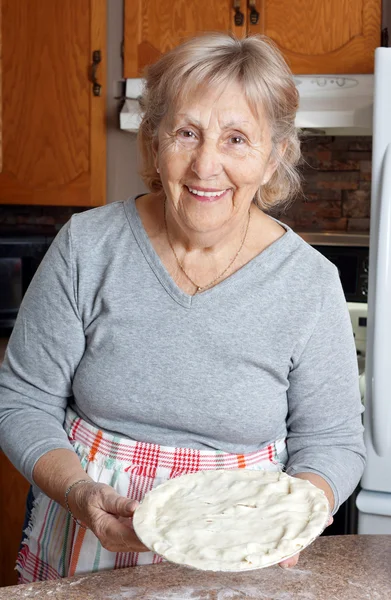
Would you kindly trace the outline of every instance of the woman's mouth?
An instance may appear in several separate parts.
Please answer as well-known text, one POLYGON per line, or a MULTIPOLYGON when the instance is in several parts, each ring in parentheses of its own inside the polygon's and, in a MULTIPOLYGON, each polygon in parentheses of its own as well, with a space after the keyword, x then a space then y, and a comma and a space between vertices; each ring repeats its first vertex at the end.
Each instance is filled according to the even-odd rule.
POLYGON ((221 190, 213 189, 209 188, 194 188, 186 185, 187 190, 194 196, 201 201, 213 201, 219 199, 228 192, 229 188, 221 190))

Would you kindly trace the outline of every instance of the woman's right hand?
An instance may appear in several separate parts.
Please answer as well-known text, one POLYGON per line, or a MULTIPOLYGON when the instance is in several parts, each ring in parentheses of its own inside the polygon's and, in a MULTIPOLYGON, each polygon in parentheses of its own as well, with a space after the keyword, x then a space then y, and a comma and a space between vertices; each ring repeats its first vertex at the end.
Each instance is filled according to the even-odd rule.
POLYGON ((139 503, 119 495, 111 486, 91 481, 91 483, 80 483, 71 490, 68 495, 68 503, 74 517, 92 530, 105 549, 114 552, 144 552, 149 551, 138 538, 133 528, 131 518, 139 503))

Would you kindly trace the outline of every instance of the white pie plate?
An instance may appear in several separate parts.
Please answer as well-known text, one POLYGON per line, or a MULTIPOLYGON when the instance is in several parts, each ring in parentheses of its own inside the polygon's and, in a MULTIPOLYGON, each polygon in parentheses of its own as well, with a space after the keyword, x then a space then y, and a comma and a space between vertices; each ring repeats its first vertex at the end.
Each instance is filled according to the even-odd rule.
MULTIPOLYGON (((226 566, 219 568, 220 569, 196 566, 183 561, 175 560, 171 558, 167 558, 164 553, 156 552, 150 539, 150 533, 151 529, 150 525, 145 522, 145 516, 159 504, 161 509, 161 493, 178 486, 178 480, 181 488, 184 489, 188 488, 190 484, 194 484, 194 478, 202 477, 202 473, 212 474, 213 472, 220 475, 223 473, 238 473, 237 477, 242 477, 243 469, 234 469, 236 470, 201 471, 192 474, 182 475, 174 479, 169 480, 161 484, 146 494, 143 501, 136 510, 133 517, 133 526, 136 534, 144 545, 156 554, 158 554, 167 561, 179 565, 198 570, 232 572, 241 572, 259 569, 275 565, 295 555, 305 549, 317 539, 327 526, 330 517, 329 506, 327 499, 323 491, 315 487, 309 482, 304 482, 311 486, 312 492, 316 491, 317 499, 323 504, 322 509, 322 518, 312 536, 308 541, 293 552, 282 556, 277 559, 265 564, 254 566, 247 566, 239 568, 226 568, 226 566)), ((298 480, 284 473, 279 473, 280 478, 288 478, 297 484, 298 480)), ((256 472, 260 478, 267 477, 265 474, 271 472, 258 470, 256 472)))

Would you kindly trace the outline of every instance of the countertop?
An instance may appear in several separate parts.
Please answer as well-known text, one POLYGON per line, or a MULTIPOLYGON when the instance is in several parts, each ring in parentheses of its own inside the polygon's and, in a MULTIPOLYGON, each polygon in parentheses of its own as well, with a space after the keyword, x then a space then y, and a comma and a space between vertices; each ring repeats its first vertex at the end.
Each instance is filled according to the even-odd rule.
POLYGON ((320 537, 302 553, 298 566, 292 569, 282 569, 278 566, 242 573, 211 573, 192 570, 166 563, 103 572, 60 580, 4 588, 0 588, 0 600, 11 600, 35 598, 55 600, 233 600, 391 600, 391 535, 358 535, 354 536, 332 536, 320 537))

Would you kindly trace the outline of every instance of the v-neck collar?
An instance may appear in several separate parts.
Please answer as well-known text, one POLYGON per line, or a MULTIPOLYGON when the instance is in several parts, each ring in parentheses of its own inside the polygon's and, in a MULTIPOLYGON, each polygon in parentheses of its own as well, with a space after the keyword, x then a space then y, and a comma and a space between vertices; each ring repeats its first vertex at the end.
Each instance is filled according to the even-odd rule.
POLYGON ((210 301, 233 285, 237 285, 249 272, 255 268, 269 256, 287 243, 292 236, 293 232, 290 227, 276 219, 273 219, 285 229, 286 233, 262 251, 239 269, 219 283, 205 291, 192 295, 185 293, 174 281, 164 265, 152 244, 150 239, 145 229, 136 206, 137 196, 128 199, 124 203, 125 212, 131 229, 138 245, 141 251, 158 280, 167 293, 179 304, 187 308, 195 307, 210 301))

